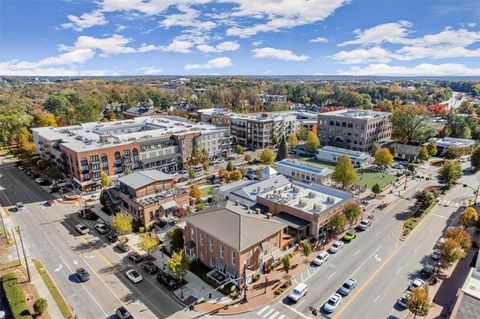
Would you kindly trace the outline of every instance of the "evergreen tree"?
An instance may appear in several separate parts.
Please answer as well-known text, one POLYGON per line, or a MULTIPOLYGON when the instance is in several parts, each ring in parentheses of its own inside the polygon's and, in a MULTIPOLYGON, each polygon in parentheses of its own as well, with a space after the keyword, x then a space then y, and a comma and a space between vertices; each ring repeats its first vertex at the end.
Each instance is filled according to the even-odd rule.
POLYGON ((283 136, 282 136, 278 150, 276 158, 276 161, 280 161, 284 159, 288 158, 288 148, 285 137, 283 136))

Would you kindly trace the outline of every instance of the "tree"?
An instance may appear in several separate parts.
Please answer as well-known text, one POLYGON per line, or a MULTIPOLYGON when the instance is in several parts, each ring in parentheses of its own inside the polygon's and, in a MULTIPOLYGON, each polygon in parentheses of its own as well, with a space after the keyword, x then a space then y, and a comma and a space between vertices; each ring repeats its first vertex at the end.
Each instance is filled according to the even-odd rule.
POLYGON ((393 156, 388 148, 378 148, 374 155, 374 163, 379 166, 390 165, 393 163, 393 156))
POLYGON ((449 112, 449 111, 446 105, 445 104, 435 103, 437 104, 433 104, 427 105, 426 109, 434 116, 447 116, 449 112))
POLYGON ((258 181, 259 180, 262 178, 262 168, 257 168, 255 171, 255 177, 258 181))
POLYGON ((452 228, 448 228, 445 234, 445 238, 450 239, 448 238, 452 239, 458 243, 464 250, 470 248, 472 244, 471 238, 469 233, 462 227, 450 227, 452 228))
POLYGON ((330 228, 336 233, 338 233, 342 232, 345 228, 346 223, 347 221, 345 215, 342 213, 338 213, 332 217, 329 223, 330 228))
POLYGON ((432 130, 426 123, 426 119, 425 115, 417 106, 409 105, 405 105, 396 108, 392 114, 392 129, 393 127, 392 135, 394 139, 400 142, 409 144, 413 142, 421 143, 426 141, 429 136, 433 134, 432 130))
POLYGON ((303 251, 303 255, 305 256, 306 260, 306 262, 309 255, 310 255, 312 251, 312 247, 309 241, 308 240, 304 240, 302 245, 303 251))
POLYGON ((440 253, 440 259, 442 267, 449 267, 453 263, 461 259, 465 258, 466 254, 464 250, 461 246, 455 239, 451 238, 447 238, 439 247, 440 253))
POLYGON ((231 160, 230 159, 227 163, 226 170, 230 172, 234 170, 233 164, 231 160))
POLYGON ((111 226, 111 228, 118 232, 120 235, 132 232, 132 218, 129 214, 121 212, 112 217, 111 226))
POLYGON ((138 245, 140 249, 144 251, 149 255, 153 252, 160 242, 159 238, 155 235, 149 234, 143 234, 140 238, 139 243, 138 245))
POLYGON ((372 187, 372 191, 375 195, 375 198, 381 191, 380 187, 378 183, 374 184, 372 187))
POLYGON ((190 164, 194 166, 202 164, 207 158, 208 161, 208 154, 205 154, 205 152, 199 148, 198 147, 194 147, 192 150, 191 158, 190 160, 190 164))
POLYGON ((242 146, 238 144, 237 144, 234 149, 234 152, 237 154, 243 154, 244 152, 244 150, 242 146))
POLYGON ((233 181, 237 181, 241 179, 242 179, 243 175, 242 174, 239 170, 235 170, 231 172, 230 171, 229 178, 229 179, 233 181))
POLYGON ((244 159, 244 160, 248 162, 252 161, 253 158, 251 154, 245 154, 244 159))
POLYGON ((195 171, 193 167, 190 167, 188 170, 188 174, 189 178, 194 178, 195 176, 195 171))
POLYGON ((313 132, 309 132, 307 138, 305 145, 304 144, 305 150, 307 150, 309 152, 315 152, 316 149, 320 146, 320 142, 318 136, 313 132))
POLYGON ((109 186, 110 186, 110 180, 109 175, 108 175, 104 172, 102 170, 101 174, 100 183, 101 184, 103 188, 105 188, 109 186))
POLYGON ((33 125, 36 127, 57 127, 57 120, 54 114, 51 113, 47 111, 37 110, 39 111, 34 112, 33 115, 33 125))
POLYGON ((453 184, 463 175, 460 164, 457 161, 453 160, 449 160, 445 162, 445 163, 439 170, 438 180, 440 184, 443 184, 448 188, 453 184))
POLYGON ((228 170, 224 168, 220 168, 219 171, 219 178, 223 181, 228 181, 229 177, 229 172, 228 170))
POLYGON ((36 314, 41 315, 46 312, 48 307, 48 303, 46 299, 42 298, 39 298, 34 302, 33 307, 36 314))
POLYGON ((417 207, 418 205, 419 211, 423 211, 429 207, 435 200, 435 195, 430 191, 426 190, 422 190, 415 193, 415 195, 416 202, 415 203, 417 207))
POLYGON ((294 147, 298 146, 298 139, 296 134, 294 133, 292 133, 288 135, 287 140, 288 143, 291 148, 296 148, 294 147))
POLYGON ((279 161, 288 158, 288 148, 285 137, 283 136, 282 136, 277 153, 276 159, 274 160, 279 161))
POLYGON ((335 167, 335 169, 332 175, 332 179, 336 182, 342 184, 342 189, 350 185, 355 182, 357 178, 355 170, 351 162, 351 158, 346 155, 342 155, 339 159, 335 167))
POLYGON ((298 139, 302 140, 306 140, 309 133, 309 132, 306 128, 302 126, 300 129, 299 133, 298 134, 298 139))
POLYGON ((265 149, 261 152, 259 157, 261 162, 265 165, 272 165, 274 160, 275 156, 272 150, 267 148, 268 149, 265 149))
POLYGON ((480 169, 480 146, 476 148, 475 148, 472 153, 471 156, 471 164, 475 171, 480 169))
POLYGON ((464 227, 468 228, 477 225, 478 219, 478 215, 477 210, 473 207, 468 207, 461 213, 460 217, 460 221, 464 227))
POLYGON ((201 196, 201 191, 198 185, 194 185, 194 187, 193 185, 190 191, 190 197, 195 198, 197 201, 201 196))
POLYGON ((406 302, 407 309, 413 313, 414 319, 418 316, 426 316, 431 306, 428 294, 428 286, 421 286, 423 287, 414 288, 408 296, 406 302))
POLYGON ((171 251, 173 252, 177 252, 184 248, 184 240, 183 236, 182 231, 180 228, 176 227, 172 227, 172 228, 168 230, 167 235, 170 238, 171 242, 171 251))
MULTIPOLYGON (((167 268, 174 278, 181 280, 183 283, 183 278, 185 274, 189 267, 189 262, 188 257, 183 250, 177 252, 173 252, 171 257, 167 260, 166 264, 167 268)), ((183 285, 184 284, 180 285, 181 293, 181 298, 184 299, 183 292, 183 285)))
POLYGON ((415 174, 416 170, 416 168, 414 164, 413 163, 409 163, 407 167, 407 170, 413 175, 415 174))
POLYGON ((437 153, 437 148, 435 144, 431 143, 426 146, 426 147, 429 155, 431 156, 435 156, 437 153))
POLYGON ((418 160, 422 162, 423 162, 429 159, 430 156, 427 148, 425 147, 421 147, 419 151, 417 157, 418 160))
POLYGON ((350 224, 351 227, 353 224, 358 218, 361 214, 361 208, 358 204, 354 203, 349 203, 344 206, 343 212, 350 224))
POLYGON ((292 267, 291 262, 292 255, 289 253, 288 253, 282 257, 281 261, 283 268, 287 276, 292 267))

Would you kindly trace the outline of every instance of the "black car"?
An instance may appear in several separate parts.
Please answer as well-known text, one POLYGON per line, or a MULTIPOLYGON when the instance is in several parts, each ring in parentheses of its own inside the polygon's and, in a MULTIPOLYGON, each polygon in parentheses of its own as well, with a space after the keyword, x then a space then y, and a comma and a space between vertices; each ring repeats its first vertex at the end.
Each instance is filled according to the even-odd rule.
POLYGON ((115 247, 122 252, 128 252, 130 250, 130 246, 127 245, 129 244, 123 243, 118 243, 115 247))
POLYGON ((117 241, 118 239, 118 234, 114 233, 116 232, 112 232, 105 237, 107 238, 109 242, 113 243, 117 241))
POLYGON ((143 260, 142 259, 141 255, 136 252, 132 252, 128 254, 128 258, 134 262, 135 263, 139 263, 143 260))
POLYGON ((164 271, 159 269, 158 271, 157 280, 167 287, 168 289, 173 290, 178 288, 181 284, 181 280, 179 279, 174 278, 173 276, 168 273, 164 271))
POLYGON ((420 271, 420 276, 426 279, 427 279, 431 278, 434 273, 434 266, 430 265, 425 265, 420 271))
POLYGON ((90 274, 83 268, 80 268, 76 269, 76 275, 79 279, 81 282, 85 282, 89 280, 90 278, 90 274))
POLYGON ((127 307, 122 306, 118 308, 117 308, 115 312, 116 314, 119 319, 134 319, 134 316, 125 308, 127 307))
POLYGON ((159 270, 159 268, 154 264, 150 262, 147 262, 143 264, 142 268, 148 273, 152 275, 153 274, 157 273, 159 270))

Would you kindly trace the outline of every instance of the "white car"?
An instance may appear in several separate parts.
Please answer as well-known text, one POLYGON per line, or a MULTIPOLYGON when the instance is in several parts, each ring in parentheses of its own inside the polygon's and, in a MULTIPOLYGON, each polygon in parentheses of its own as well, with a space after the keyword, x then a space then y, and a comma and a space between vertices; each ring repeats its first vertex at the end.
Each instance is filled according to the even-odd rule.
POLYGON ((136 270, 132 269, 130 271, 129 269, 126 273, 127 278, 134 283, 138 283, 142 281, 143 279, 143 278, 136 270))
POLYGON ((398 300, 397 302, 401 307, 405 308, 408 306, 406 305, 408 297, 411 293, 410 291, 406 291, 398 300))
POLYGON ((342 301, 342 297, 340 294, 336 293, 334 293, 325 303, 323 307, 325 311, 329 313, 333 313, 338 307, 341 303, 342 301))
POLYGON ((417 278, 413 280, 408 288, 409 291, 413 290, 413 289, 421 287, 426 286, 426 285, 425 281, 419 278, 417 278))
POLYGON ((16 210, 17 212, 25 210, 25 207, 23 203, 21 202, 17 202, 15 206, 16 208, 16 210))
POLYGON ((435 260, 439 260, 441 256, 441 251, 438 249, 434 249, 431 254, 430 257, 435 260))
POLYGON ((288 296, 292 301, 296 302, 301 298, 307 294, 308 288, 307 290, 307 285, 303 283, 301 283, 296 286, 288 296))
POLYGON ((357 282, 355 279, 349 278, 339 289, 339 293, 344 296, 347 296, 356 286, 357 282))
POLYGON ((328 252, 324 251, 322 251, 313 261, 314 264, 318 266, 322 265, 326 260, 328 260, 329 255, 328 252))
POLYGON ((41 178, 36 178, 35 181, 36 183, 40 184, 44 182, 45 181, 41 178))
POLYGON ((329 249, 329 252, 334 253, 338 252, 344 245, 344 243, 340 241, 336 241, 329 249))
POLYGON ((104 223, 99 223, 94 226, 96 227, 94 227, 97 232, 103 235, 104 234, 108 233, 109 229, 109 227, 104 223))
POLYGON ((357 227, 358 230, 362 230, 363 231, 367 229, 367 227, 371 226, 372 222, 372 220, 368 218, 364 219, 363 218, 357 227))
POLYGON ((83 235, 89 233, 89 228, 84 224, 77 224, 75 227, 75 228, 79 233, 83 235))

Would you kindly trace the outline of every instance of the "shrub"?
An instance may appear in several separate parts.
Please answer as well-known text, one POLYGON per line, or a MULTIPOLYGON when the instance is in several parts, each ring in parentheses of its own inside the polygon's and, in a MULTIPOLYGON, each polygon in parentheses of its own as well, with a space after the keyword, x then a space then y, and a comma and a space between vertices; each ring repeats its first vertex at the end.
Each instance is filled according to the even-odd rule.
POLYGON ((46 299, 42 298, 40 298, 36 300, 33 306, 34 310, 36 314, 42 314, 46 311, 48 307, 48 303, 46 299))
POLYGON ((16 276, 12 273, 8 273, 2 277, 2 286, 4 290, 7 301, 14 318, 17 319, 32 319, 32 316, 30 315, 22 289, 19 284, 16 276))
POLYGON ((140 228, 139 226, 139 233, 145 233, 145 227, 141 226, 140 228))

